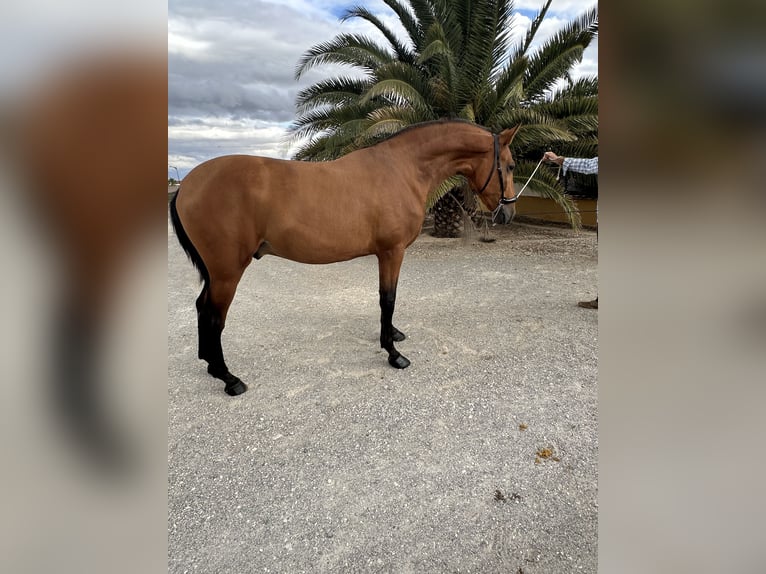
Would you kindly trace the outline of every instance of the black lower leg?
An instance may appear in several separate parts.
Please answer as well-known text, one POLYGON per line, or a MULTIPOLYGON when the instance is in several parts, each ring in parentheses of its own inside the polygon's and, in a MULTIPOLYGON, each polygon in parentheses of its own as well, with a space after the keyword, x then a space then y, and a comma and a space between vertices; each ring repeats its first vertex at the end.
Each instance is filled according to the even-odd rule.
POLYGON ((209 303, 203 303, 198 309, 199 353, 199 358, 208 361, 208 373, 225 383, 225 393, 234 396, 244 393, 248 387, 237 377, 230 373, 224 359, 221 342, 223 327, 220 315, 209 303))
POLYGON ((392 319, 395 306, 396 293, 396 289, 384 289, 380 288, 380 295, 381 319, 381 334, 380 339, 381 347, 385 349, 389 354, 388 361, 390 365, 396 368, 403 369, 410 365, 410 361, 396 350, 394 343, 395 340, 403 340, 405 336, 392 325, 392 319), (401 338, 395 339, 396 332, 401 338))
POLYGON ((208 334, 210 331, 209 325, 211 321, 209 315, 207 299, 208 295, 208 287, 206 283, 195 304, 197 309, 198 325, 198 358, 204 360, 209 360, 210 354, 210 338, 208 334))

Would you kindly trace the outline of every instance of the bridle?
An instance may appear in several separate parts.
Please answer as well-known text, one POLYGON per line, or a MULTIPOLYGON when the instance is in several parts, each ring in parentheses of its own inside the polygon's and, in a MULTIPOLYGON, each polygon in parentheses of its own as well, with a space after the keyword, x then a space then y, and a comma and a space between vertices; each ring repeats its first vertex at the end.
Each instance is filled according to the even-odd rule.
POLYGON ((501 196, 498 205, 492 213, 492 221, 494 222, 503 205, 515 203, 529 184, 543 162, 544 156, 540 161, 520 191, 510 198, 505 198, 505 182, 500 163, 500 147, 498 134, 493 134, 493 139, 494 155, 492 168, 484 184, 478 192, 479 197, 485 191, 491 180, 495 172, 497 172, 501 189, 501 196))
POLYGON ((495 172, 497 172, 501 189, 500 205, 505 205, 513 203, 517 201, 518 197, 508 198, 505 197, 505 182, 500 161, 500 152, 499 135, 493 133, 493 142, 494 152, 493 165, 484 184, 476 195, 480 195, 485 191, 491 180, 495 172))

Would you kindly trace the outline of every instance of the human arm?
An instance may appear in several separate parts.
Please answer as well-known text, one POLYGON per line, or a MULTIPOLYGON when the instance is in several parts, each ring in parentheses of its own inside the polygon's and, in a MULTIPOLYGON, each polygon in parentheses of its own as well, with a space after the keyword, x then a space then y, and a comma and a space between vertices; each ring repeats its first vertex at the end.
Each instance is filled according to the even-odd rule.
POLYGON ((544 153, 544 160, 549 161, 563 167, 562 168, 565 175, 568 170, 585 174, 598 174, 598 157, 592 158, 575 158, 560 156, 551 151, 549 151, 544 153))
POLYGON ((584 174, 598 174, 598 157, 593 158, 565 158, 562 165, 563 171, 565 175, 568 170, 584 174))

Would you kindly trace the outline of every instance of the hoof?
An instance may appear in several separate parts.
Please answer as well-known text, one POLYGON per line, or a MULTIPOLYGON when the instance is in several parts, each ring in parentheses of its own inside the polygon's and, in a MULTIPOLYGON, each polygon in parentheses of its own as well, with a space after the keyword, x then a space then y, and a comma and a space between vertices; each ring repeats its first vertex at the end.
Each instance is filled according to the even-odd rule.
POLYGON ((406 335, 397 329, 393 327, 393 341, 396 342, 400 342, 406 339, 406 335))
POLYGON ((409 360, 405 357, 401 355, 395 356, 389 356, 388 360, 389 364, 395 368, 400 369, 405 369, 411 364, 409 360))
POLYGON ((225 383, 225 392, 231 396, 236 396, 242 394, 247 391, 248 386, 237 377, 231 374, 227 369, 215 368, 210 365, 208 367, 208 371, 212 376, 221 380, 225 383))
POLYGON ((228 395, 233 396, 237 396, 242 394, 247 391, 247 385, 240 380, 238 378, 234 383, 230 384, 226 383, 225 391, 228 395))
POLYGON ((222 379, 225 384, 225 391, 228 395, 232 396, 236 396, 242 394, 247 391, 247 386, 237 377, 228 372, 222 379))

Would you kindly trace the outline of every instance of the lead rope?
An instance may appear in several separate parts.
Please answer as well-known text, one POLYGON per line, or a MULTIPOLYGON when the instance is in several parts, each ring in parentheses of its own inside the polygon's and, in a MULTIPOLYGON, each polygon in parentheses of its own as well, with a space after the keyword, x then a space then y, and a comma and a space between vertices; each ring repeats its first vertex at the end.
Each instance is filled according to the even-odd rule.
POLYGON ((530 176, 527 181, 522 188, 518 193, 513 199, 513 201, 517 200, 518 198, 526 188, 538 170, 540 166, 543 162, 544 158, 540 160, 533 172, 530 176))
MULTIPOLYGON (((542 158, 524 185, 518 193, 514 197, 509 200, 506 200, 505 204, 515 203, 527 187, 534 176, 543 162, 545 158, 542 158)), ((495 220, 498 214, 504 203, 499 203, 496 209, 492 213, 492 221, 494 226, 496 225, 495 220)))

